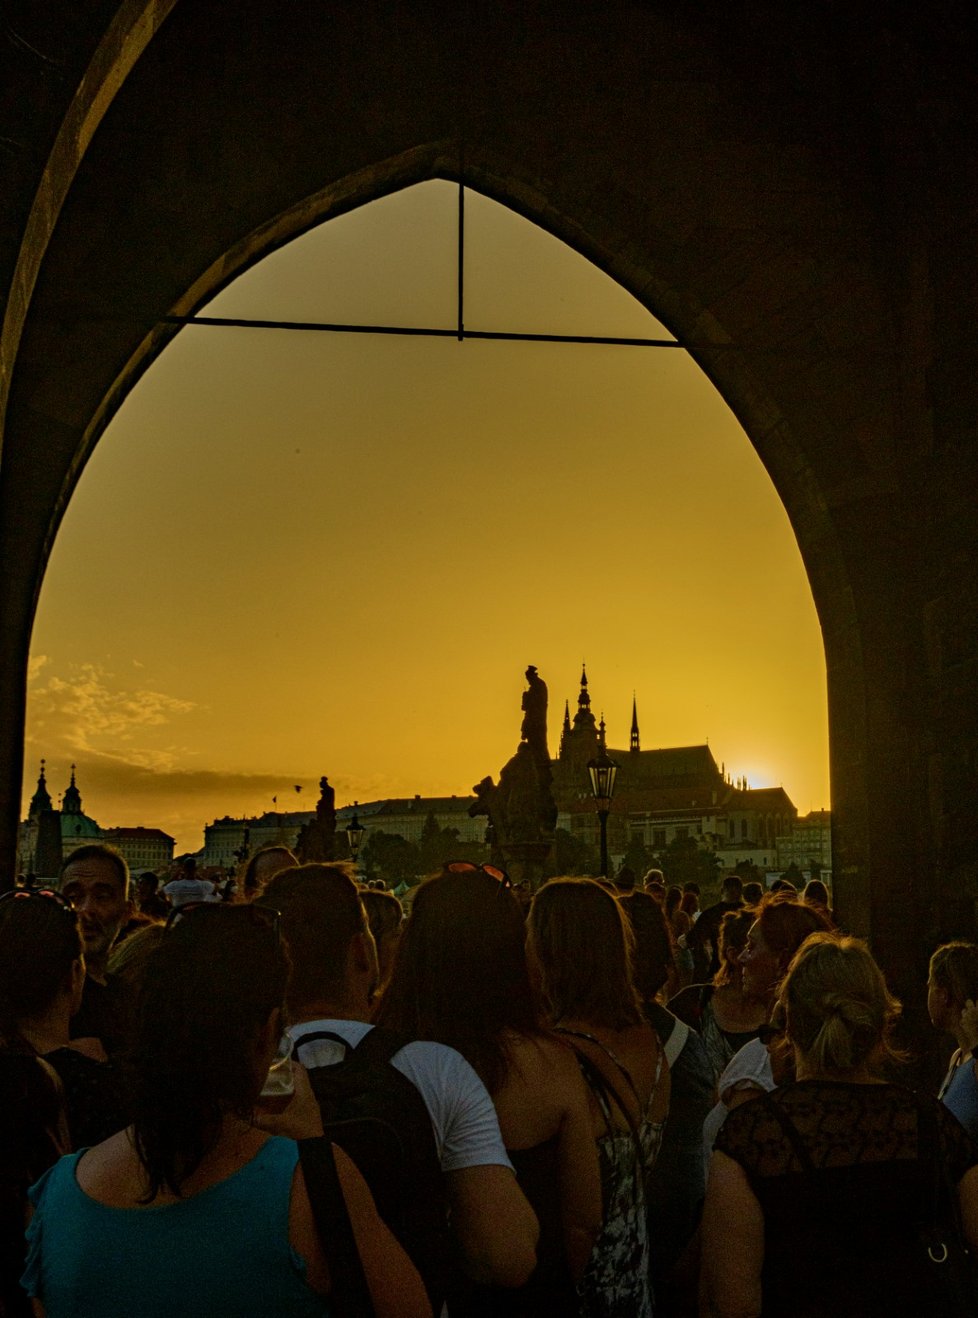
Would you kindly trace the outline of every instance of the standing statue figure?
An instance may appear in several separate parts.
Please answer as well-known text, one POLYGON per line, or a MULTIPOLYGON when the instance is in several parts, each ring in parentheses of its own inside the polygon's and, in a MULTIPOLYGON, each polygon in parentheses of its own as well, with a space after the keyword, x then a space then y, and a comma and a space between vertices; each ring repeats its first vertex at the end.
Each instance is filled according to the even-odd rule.
POLYGON ((548 690, 546 683, 539 676, 535 666, 531 665, 526 668, 525 675, 529 685, 527 690, 523 693, 521 705, 524 715, 521 728, 521 739, 529 745, 535 760, 542 765, 551 763, 547 743, 547 724, 548 690))
POLYGON ((501 769, 498 786, 487 776, 473 788, 477 798, 469 810, 471 816, 488 815, 492 831, 494 860, 507 866, 514 880, 527 882, 534 889, 541 877, 543 864, 553 845, 557 812, 551 789, 552 774, 547 742, 547 687, 532 664, 525 672, 529 685, 522 697, 521 740, 514 754, 501 769))
POLYGON ((302 863, 320 863, 327 862, 335 858, 335 833, 336 827, 335 794, 334 789, 329 785, 327 777, 323 776, 320 780, 320 798, 317 803, 315 817, 302 827, 295 845, 296 854, 302 863))

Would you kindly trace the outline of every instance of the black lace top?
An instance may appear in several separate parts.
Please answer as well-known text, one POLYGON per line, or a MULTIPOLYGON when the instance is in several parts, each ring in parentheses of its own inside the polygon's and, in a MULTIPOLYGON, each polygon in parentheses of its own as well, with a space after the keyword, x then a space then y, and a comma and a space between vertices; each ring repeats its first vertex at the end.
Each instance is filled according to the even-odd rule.
MULTIPOLYGON (((917 1242, 919 1229, 933 1219, 933 1172, 918 1156, 918 1099, 903 1087, 806 1080, 783 1086, 762 1100, 749 1101, 729 1114, 714 1146, 743 1166, 764 1213, 763 1310, 765 1317, 820 1318, 824 1315, 899 1318, 939 1313, 930 1276, 917 1242), (778 1106, 797 1132, 812 1169, 807 1170, 771 1105, 778 1106)), ((978 1150, 953 1116, 935 1100, 923 1099, 935 1110, 938 1140, 954 1186, 978 1159, 978 1150)))

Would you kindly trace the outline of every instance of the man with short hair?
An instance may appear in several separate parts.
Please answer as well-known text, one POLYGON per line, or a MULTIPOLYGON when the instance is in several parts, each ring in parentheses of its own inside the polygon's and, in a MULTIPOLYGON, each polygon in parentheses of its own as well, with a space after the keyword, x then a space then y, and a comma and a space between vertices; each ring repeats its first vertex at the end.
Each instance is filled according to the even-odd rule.
POLYGON ((740 909, 744 904, 742 894, 742 881, 739 875, 732 873, 724 878, 721 891, 721 900, 702 911, 699 918, 686 936, 687 946, 694 956, 693 981, 698 982, 712 979, 719 969, 719 931, 724 917, 728 912, 740 909))
POLYGON ((129 869, 124 857, 113 847, 103 844, 89 844, 76 849, 63 861, 59 889, 78 914, 84 949, 86 972, 81 1008, 71 1021, 71 1037, 76 1039, 93 1037, 100 1040, 107 1054, 122 1048, 125 1031, 125 1001, 107 971, 109 951, 134 911, 129 895, 129 869))
MULTIPOLYGON (((400 1072, 420 1094, 430 1119, 455 1241, 461 1250, 463 1266, 473 1281, 504 1287, 522 1286, 535 1266, 536 1217, 520 1189, 504 1147, 491 1097, 469 1063, 454 1049, 432 1042, 412 1041, 390 1054, 387 1079, 383 1067, 375 1068, 370 1084, 400 1083, 389 1070, 400 1072)), ((370 1005, 378 977, 376 949, 356 882, 339 866, 313 864, 278 873, 265 890, 262 901, 280 911, 283 935, 288 944, 293 967, 288 1000, 296 1058, 310 1070, 315 1090, 315 1071, 345 1061, 371 1032, 370 1005)))

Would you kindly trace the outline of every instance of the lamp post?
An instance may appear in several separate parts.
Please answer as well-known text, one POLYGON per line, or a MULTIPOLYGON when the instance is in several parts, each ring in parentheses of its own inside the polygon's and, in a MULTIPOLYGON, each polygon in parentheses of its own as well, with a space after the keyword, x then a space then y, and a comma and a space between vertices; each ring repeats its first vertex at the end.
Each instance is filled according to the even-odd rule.
POLYGON ((354 801, 354 812, 346 830, 346 834, 355 872, 357 872, 357 861, 366 829, 359 822, 357 814, 358 803, 354 801))
POLYGON ((608 878, 607 823, 619 765, 608 756, 606 751, 602 748, 597 756, 587 764, 591 789, 595 802, 600 826, 600 861, 602 877, 608 878))

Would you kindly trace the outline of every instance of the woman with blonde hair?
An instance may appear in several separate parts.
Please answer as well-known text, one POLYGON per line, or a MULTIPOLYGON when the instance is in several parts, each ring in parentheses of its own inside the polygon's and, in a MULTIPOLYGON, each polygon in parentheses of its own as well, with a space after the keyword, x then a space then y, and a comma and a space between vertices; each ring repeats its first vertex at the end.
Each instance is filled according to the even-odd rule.
POLYGON ((646 1318, 654 1312, 649 1273, 649 1225, 647 1220, 645 1182, 659 1152, 669 1103, 669 1073, 656 1033, 646 1021, 633 979, 634 934, 615 895, 590 879, 554 879, 537 892, 530 909, 527 948, 531 969, 537 976, 552 1027, 573 1046, 589 1088, 592 1129, 600 1160, 604 1212, 602 1226, 579 1287, 582 1316, 593 1318, 627 1314, 631 1318, 646 1318))
POLYGON ((941 1104, 881 1078, 885 1066, 897 1058, 890 1035, 900 1009, 865 943, 828 932, 812 934, 795 954, 779 992, 777 1007, 795 1062, 795 1080, 729 1113, 712 1156, 703 1222, 702 1316, 714 1318, 764 1314, 764 1318, 834 1318, 842 1313, 874 1318, 914 1318, 949 1313, 935 1264, 928 1262, 920 1235, 934 1226, 949 1240, 958 1207, 967 1244, 978 1247, 978 1149, 941 1104), (958 1200, 935 1207, 935 1189, 942 1179, 941 1162, 958 1200))

